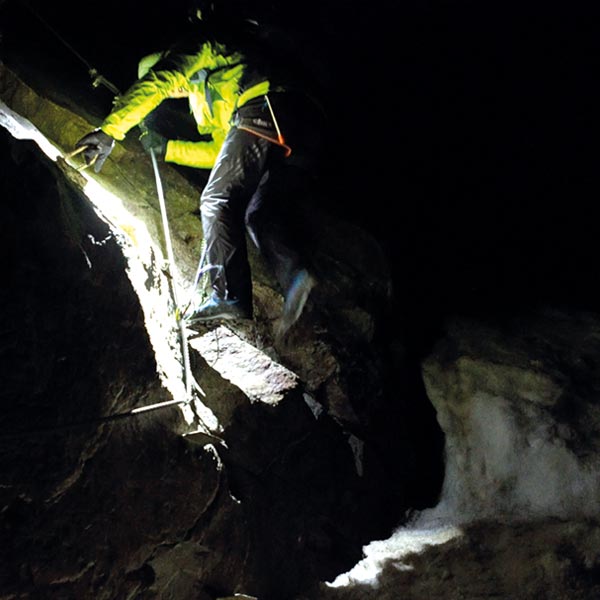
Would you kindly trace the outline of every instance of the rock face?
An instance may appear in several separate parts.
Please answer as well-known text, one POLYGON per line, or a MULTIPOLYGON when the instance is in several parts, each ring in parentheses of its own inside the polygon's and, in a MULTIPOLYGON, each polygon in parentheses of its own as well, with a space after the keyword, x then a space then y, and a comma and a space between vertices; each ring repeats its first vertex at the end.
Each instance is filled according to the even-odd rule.
POLYGON ((121 248, 78 190, 71 187, 58 168, 42 158, 31 142, 12 142, 3 134, 3 179, 3 190, 14 199, 5 208, 2 231, 2 252, 7 259, 2 298, 2 590, 5 595, 60 597, 198 597, 244 591, 267 598, 289 595, 309 581, 348 568, 371 529, 380 530, 387 518, 372 517, 384 490, 368 471, 359 478, 347 436, 326 414, 316 419, 305 401, 297 377, 283 381, 277 406, 253 402, 210 368, 199 355, 194 355, 192 369, 205 391, 210 409, 219 419, 219 431, 180 437, 191 428, 176 407, 134 415, 129 410, 171 400, 160 378, 139 300, 128 277, 121 248))
MULTIPOLYGON (((249 325, 189 333, 189 372, 200 387, 192 401, 180 406, 186 376, 177 328, 151 167, 139 149, 125 145, 117 150, 101 177, 90 177, 59 156, 92 124, 29 86, 4 65, 0 74, 2 138, 2 197, 8 199, 2 224, 2 254, 7 260, 2 297, 2 528, 0 589, 5 597, 142 598, 219 598, 236 593, 276 600, 293 597, 316 582, 333 578, 360 560, 362 545, 395 527, 410 505, 431 502, 435 489, 435 469, 420 500, 414 490, 420 459, 410 440, 414 435, 403 419, 403 407, 413 403, 412 413, 426 420, 407 393, 391 407, 390 382, 401 355, 380 342, 379 321, 389 299, 389 277, 378 245, 359 229, 327 215, 313 224, 321 230, 320 262, 328 275, 290 336, 278 343, 272 329, 281 309, 281 294, 254 254, 256 320, 249 325), (235 362, 253 374, 253 381, 239 382, 231 370, 235 362), (115 195, 96 199, 99 183, 115 195), (242 355, 248 345, 261 356, 242 355), (396 464, 395 452, 407 457, 396 464), (224 357, 227 369, 216 370, 224 357), (261 371, 266 383, 256 382, 261 371)), ((193 278, 199 243, 195 185, 177 172, 161 168, 165 185, 176 199, 169 207, 179 276, 188 286, 193 278)))

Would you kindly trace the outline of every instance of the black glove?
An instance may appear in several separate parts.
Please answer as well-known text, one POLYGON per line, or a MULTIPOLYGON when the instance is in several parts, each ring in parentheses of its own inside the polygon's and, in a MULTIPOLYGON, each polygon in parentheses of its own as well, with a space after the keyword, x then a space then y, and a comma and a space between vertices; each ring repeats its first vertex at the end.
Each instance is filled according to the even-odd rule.
POLYGON ((98 173, 114 147, 115 140, 106 134, 101 129, 97 129, 81 138, 74 147, 79 148, 84 147, 83 154, 85 161, 87 165, 94 164, 94 171, 98 173))
POLYGON ((139 139, 145 151, 149 154, 153 151, 157 158, 164 158, 168 141, 166 138, 152 130, 148 129, 143 132, 139 139))

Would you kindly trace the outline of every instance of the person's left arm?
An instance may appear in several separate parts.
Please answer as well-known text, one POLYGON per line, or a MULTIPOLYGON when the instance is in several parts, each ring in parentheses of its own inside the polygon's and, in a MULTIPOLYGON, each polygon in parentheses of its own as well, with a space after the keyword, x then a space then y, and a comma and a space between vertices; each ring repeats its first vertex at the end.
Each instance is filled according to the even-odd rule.
POLYGON ((164 161, 186 166, 205 169, 210 169, 214 166, 217 156, 225 138, 227 132, 220 129, 216 129, 211 132, 211 139, 199 141, 169 140, 166 144, 164 161))
POLYGON ((213 63, 215 59, 215 52, 211 44, 205 43, 200 46, 197 52, 185 53, 166 53, 165 57, 152 69, 134 84, 121 96, 117 98, 114 108, 97 129, 80 139, 76 144, 77 149, 83 147, 85 160, 89 164, 95 163, 94 169, 97 173, 114 147, 114 140, 123 140, 129 130, 143 122, 146 116, 166 99, 178 94, 182 89, 188 89, 190 76, 198 70, 213 63))

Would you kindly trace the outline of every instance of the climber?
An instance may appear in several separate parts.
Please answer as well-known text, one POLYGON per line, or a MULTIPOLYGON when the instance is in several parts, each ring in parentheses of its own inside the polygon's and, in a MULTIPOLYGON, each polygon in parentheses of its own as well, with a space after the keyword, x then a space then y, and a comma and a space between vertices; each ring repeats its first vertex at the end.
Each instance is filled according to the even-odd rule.
POLYGON ((84 159, 99 172, 117 140, 123 140, 128 131, 140 123, 165 99, 186 97, 202 140, 192 141, 165 138, 154 130, 146 130, 139 139, 145 150, 169 163, 210 170, 208 180, 201 194, 200 209, 205 246, 202 259, 210 277, 211 296, 197 305, 184 317, 190 325, 214 319, 251 319, 253 315, 251 276, 246 247, 246 232, 274 271, 285 299, 283 313, 278 324, 278 333, 283 335, 299 317, 316 280, 306 249, 294 224, 285 219, 288 205, 310 192, 323 136, 324 113, 304 81, 293 78, 291 64, 279 64, 277 53, 265 53, 250 29, 254 24, 249 21, 239 25, 220 14, 213 3, 196 0, 193 11, 194 25, 186 36, 170 49, 146 57, 140 64, 140 77, 115 103, 114 107, 99 127, 79 140, 75 148, 83 148, 84 159))

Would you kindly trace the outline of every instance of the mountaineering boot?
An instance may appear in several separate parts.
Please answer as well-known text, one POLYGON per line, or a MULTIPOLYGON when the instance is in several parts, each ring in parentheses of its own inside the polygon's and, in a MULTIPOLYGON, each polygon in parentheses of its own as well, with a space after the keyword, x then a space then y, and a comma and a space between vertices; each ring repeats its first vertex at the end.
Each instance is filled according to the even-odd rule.
POLYGON ((278 337, 282 337, 298 319, 302 312, 309 295, 316 283, 315 279, 307 270, 302 269, 294 278, 286 295, 283 312, 282 316, 276 328, 276 333, 278 337))
POLYGON ((244 319, 252 319, 251 311, 238 300, 225 300, 212 296, 196 309, 186 320, 190 323, 194 323, 212 320, 223 319, 227 320, 244 319))

